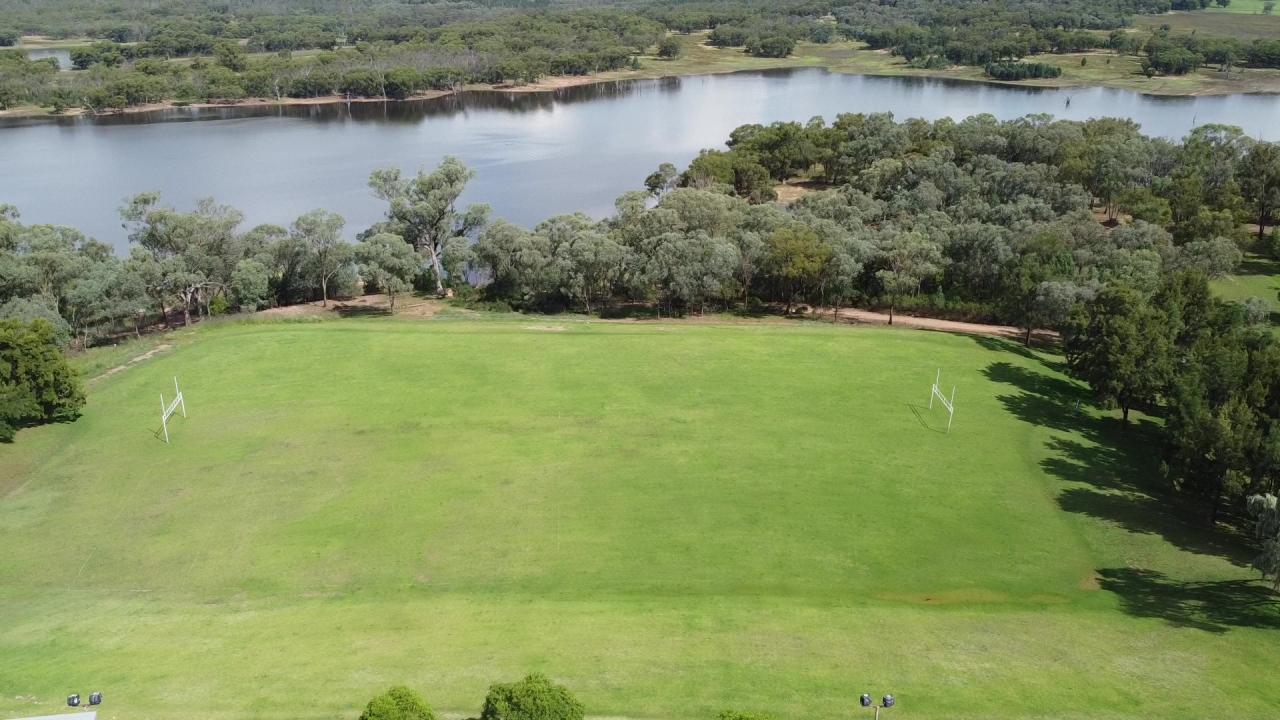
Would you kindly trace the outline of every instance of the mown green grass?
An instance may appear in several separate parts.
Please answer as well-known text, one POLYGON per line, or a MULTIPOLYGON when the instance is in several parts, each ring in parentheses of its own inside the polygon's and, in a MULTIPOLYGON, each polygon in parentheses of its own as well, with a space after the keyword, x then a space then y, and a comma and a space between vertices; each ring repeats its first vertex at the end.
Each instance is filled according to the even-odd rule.
POLYGON ((1058 358, 997 341, 932 333, 795 324, 604 323, 540 318, 478 321, 456 318, 426 322, 372 318, 305 324, 227 324, 193 330, 172 348, 95 384, 80 421, 23 431, 0 458, 0 717, 50 712, 68 692, 104 691, 112 718, 352 718, 369 695, 391 683, 410 683, 449 715, 474 716, 488 684, 539 669, 573 687, 593 716, 705 719, 728 707, 799 718, 847 715, 858 692, 895 692, 910 718, 1202 718, 1206 707, 1232 718, 1268 718, 1280 700, 1269 670, 1280 662, 1280 616, 1243 565, 1243 549, 1196 529, 1148 488, 1156 477, 1149 421, 1121 431, 1057 371, 1058 358), (158 397, 180 376, 191 417, 174 421, 171 446, 156 439, 158 397), (943 414, 926 408, 935 369, 958 388, 955 429, 946 435, 943 414))
POLYGON ((1265 300, 1274 312, 1280 310, 1280 262, 1250 252, 1236 273, 1213 280, 1211 286, 1215 293, 1224 299, 1236 302, 1242 302, 1248 298, 1255 297, 1265 300))

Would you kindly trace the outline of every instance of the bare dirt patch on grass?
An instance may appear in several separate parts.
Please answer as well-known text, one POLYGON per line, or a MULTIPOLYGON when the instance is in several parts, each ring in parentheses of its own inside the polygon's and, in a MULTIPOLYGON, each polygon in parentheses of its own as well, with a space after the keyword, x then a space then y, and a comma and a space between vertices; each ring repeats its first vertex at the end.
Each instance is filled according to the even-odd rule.
MULTIPOLYGON (((893 326, 905 328, 990 336, 1014 339, 1023 339, 1026 333, 1023 329, 1011 326, 977 323, 895 314, 893 318, 893 326)), ((843 308, 838 311, 838 318, 851 322, 880 325, 889 325, 889 314, 853 308, 843 308)), ((1041 342, 1056 342, 1059 337, 1057 333, 1049 330, 1036 330, 1033 334, 1033 340, 1041 342)), ((816 316, 830 318, 831 313, 830 309, 814 308, 811 312, 816 316)))
POLYGON ((115 366, 96 376, 90 379, 88 383, 94 383, 123 371, 171 349, 173 345, 169 343, 163 343, 121 364, 115 366))
POLYGON ((335 316, 347 316, 371 314, 392 314, 398 317, 430 318, 440 312, 445 306, 440 300, 406 295, 398 296, 393 314, 386 294, 371 294, 343 300, 330 300, 327 306, 318 301, 268 309, 256 313, 255 317, 266 319, 324 318, 335 316))

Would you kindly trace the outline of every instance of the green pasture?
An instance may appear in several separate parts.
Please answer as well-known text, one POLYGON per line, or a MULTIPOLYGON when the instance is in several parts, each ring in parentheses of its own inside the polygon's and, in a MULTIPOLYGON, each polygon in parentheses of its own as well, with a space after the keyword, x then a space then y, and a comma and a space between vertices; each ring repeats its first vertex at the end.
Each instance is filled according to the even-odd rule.
POLYGON ((1261 15, 1262 0, 1233 0, 1230 6, 1224 9, 1214 7, 1211 11, 1189 12, 1174 12, 1162 14, 1134 16, 1134 26, 1143 32, 1153 32, 1167 24, 1174 35, 1188 35, 1194 33, 1201 37, 1229 37, 1238 39, 1246 43, 1256 39, 1274 39, 1280 36, 1280 14, 1261 15))
POLYGON ((1214 292, 1223 299, 1241 303, 1251 297, 1261 298, 1271 306, 1273 313, 1280 309, 1280 262, 1250 252, 1236 273, 1213 280, 1211 286, 1214 292))
MULTIPOLYGON (((396 682, 413 686, 449 717, 474 717, 489 683, 541 670, 576 691, 592 717, 709 720, 726 707, 796 720, 863 717, 853 705, 858 692, 896 693, 900 720, 1269 718, 1280 705, 1280 610, 1246 568, 1247 548, 1198 528, 1160 493, 1152 420, 1123 429, 1061 374, 1058 357, 997 340, 915 331, 834 327, 814 322, 604 322, 517 316, 493 320, 356 318, 312 323, 230 323, 178 333, 150 358, 94 383, 80 421, 22 431, 0 459, 0 717, 49 714, 72 692, 103 691, 107 718, 354 718, 370 695, 396 682), (158 440, 158 405, 177 375, 190 417, 173 421, 171 446, 158 440), (936 370, 956 388, 955 429, 927 399, 936 370)), ((109 358, 81 361, 96 374, 129 354, 116 347, 109 358)))

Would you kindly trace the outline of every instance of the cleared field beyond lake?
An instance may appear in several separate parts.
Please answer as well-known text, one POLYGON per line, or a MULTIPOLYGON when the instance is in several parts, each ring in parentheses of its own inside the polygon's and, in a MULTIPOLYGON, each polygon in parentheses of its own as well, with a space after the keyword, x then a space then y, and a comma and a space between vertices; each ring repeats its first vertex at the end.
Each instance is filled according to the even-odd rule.
POLYGON ((475 716, 488 685, 538 669, 573 688, 593 716, 708 720, 725 708, 772 713, 781 719, 853 716, 857 692, 896 693, 901 718, 1142 718, 1271 718, 1280 704, 1280 610, 1246 568, 1247 550, 1197 530, 1157 495, 1157 450, 1146 419, 1123 432, 1059 372, 1059 358, 993 339, 803 323, 598 323, 552 318, 402 320, 365 318, 315 323, 228 324, 170 335, 171 347, 94 385, 80 421, 24 431, 0 455, 0 718, 53 713, 69 692, 103 691, 108 718, 351 718, 373 693, 392 683, 409 683, 448 715, 475 716), (190 415, 173 422, 171 446, 157 440, 159 396, 177 375, 190 415), (955 428, 926 403, 938 368, 946 388, 957 385, 955 428))

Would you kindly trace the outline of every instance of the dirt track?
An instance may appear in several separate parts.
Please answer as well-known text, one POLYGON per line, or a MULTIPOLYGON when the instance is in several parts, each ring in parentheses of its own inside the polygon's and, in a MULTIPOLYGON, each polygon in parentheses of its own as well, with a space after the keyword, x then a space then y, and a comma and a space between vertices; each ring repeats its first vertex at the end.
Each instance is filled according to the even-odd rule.
MULTIPOLYGON (((907 328, 992 336, 1018 340, 1022 340, 1025 335, 1024 329, 1009 326, 973 323, 895 314, 892 326, 907 328)), ((889 325, 889 318, 887 314, 851 308, 843 308, 838 311, 839 318, 855 323, 883 325, 889 325)), ((1053 343, 1059 341, 1059 335, 1055 332, 1047 330, 1036 330, 1032 336, 1035 341, 1053 343)), ((831 313, 830 309, 814 308, 813 313, 829 317, 831 313)))

